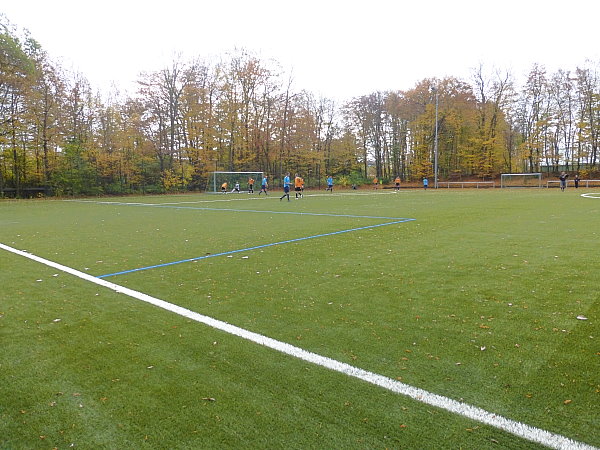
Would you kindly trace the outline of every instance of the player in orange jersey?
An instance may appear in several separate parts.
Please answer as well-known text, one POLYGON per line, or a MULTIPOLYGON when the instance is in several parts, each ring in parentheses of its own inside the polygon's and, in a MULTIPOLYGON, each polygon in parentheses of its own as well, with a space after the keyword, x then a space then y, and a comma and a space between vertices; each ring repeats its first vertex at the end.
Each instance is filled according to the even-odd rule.
POLYGON ((296 199, 301 198, 303 198, 303 189, 304 181, 296 172, 294 181, 295 189, 295 193, 296 199))

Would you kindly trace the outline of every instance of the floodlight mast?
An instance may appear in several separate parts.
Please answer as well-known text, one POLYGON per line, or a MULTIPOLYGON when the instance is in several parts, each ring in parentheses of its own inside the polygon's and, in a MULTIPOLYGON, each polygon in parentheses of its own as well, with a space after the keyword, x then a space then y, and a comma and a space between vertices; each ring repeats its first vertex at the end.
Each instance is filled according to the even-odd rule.
POLYGON ((437 86, 433 86, 433 90, 435 94, 435 126, 434 149, 434 186, 436 190, 438 187, 438 90, 437 86))

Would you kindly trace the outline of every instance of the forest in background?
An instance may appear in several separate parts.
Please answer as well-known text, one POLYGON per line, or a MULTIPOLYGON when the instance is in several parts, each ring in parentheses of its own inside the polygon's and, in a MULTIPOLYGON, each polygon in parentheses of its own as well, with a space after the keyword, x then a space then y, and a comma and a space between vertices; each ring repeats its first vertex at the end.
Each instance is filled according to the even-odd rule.
POLYGON ((600 82, 595 61, 584 66, 548 74, 542 65, 534 65, 519 86, 512 73, 495 70, 488 73, 482 65, 474 69, 470 81, 452 78, 420 80, 411 90, 366 93, 341 104, 295 87, 276 61, 263 61, 245 48, 221 55, 218 61, 198 58, 191 60, 175 59, 162 70, 140 74, 135 92, 100 94, 81 73, 71 73, 60 66, 29 33, 18 29, 0 15, 0 195, 21 197, 36 195, 89 195, 174 192, 206 190, 211 171, 263 171, 277 184, 286 171, 302 174, 308 187, 322 185, 329 174, 341 185, 362 184, 376 176, 385 183, 399 175, 405 183, 433 176, 436 146, 439 180, 494 180, 502 173, 572 171, 586 178, 600 174, 600 82))

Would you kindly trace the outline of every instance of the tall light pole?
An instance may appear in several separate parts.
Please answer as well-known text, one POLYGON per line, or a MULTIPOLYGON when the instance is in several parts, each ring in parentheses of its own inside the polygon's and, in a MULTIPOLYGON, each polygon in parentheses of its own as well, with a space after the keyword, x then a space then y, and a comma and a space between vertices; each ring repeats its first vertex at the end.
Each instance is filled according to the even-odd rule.
POLYGON ((438 187, 438 90, 436 86, 433 89, 435 93, 435 126, 434 149, 434 186, 436 190, 438 187))

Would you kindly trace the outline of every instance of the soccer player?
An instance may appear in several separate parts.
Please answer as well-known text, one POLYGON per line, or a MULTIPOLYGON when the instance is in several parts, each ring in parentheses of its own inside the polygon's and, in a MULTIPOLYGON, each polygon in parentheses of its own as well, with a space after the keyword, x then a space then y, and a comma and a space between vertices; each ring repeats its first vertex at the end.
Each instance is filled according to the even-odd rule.
POLYGON ((328 190, 332 192, 333 190, 333 179, 331 175, 327 177, 327 182, 328 188, 327 186, 326 191, 328 191, 328 190))
POLYGON ((559 177, 560 183, 560 187, 561 191, 564 191, 566 187, 566 185, 567 179, 569 175, 563 171, 560 175, 559 177))
POLYGON ((423 179, 423 184, 424 190, 427 190, 428 186, 428 179, 429 178, 425 177, 423 179))
POLYGON ((221 188, 221 192, 225 195, 227 190, 228 184, 227 182, 223 182, 221 188))
POLYGON ((263 192, 266 194, 264 195, 268 195, 268 191, 267 193, 268 187, 268 177, 269 176, 265 175, 262 180, 261 187, 261 192, 260 190, 259 195, 263 192))
POLYGON ((235 193, 240 193, 240 186, 239 182, 236 182, 233 189, 232 189, 231 193, 237 192, 235 193))
POLYGON ((401 180, 399 176, 398 175, 395 179, 395 189, 397 192, 400 188, 400 186, 401 180))
POLYGON ((253 187, 255 181, 251 176, 248 181, 248 192, 249 194, 254 192, 253 187))
POLYGON ((374 189, 378 189, 378 185, 379 181, 377 177, 374 177, 373 182, 374 189))
POLYGON ((303 198, 303 189, 304 181, 296 172, 294 181, 295 189, 295 197, 296 199, 301 198, 303 198))
POLYGON ((290 199, 289 194, 291 181, 290 180, 290 174, 291 173, 287 172, 283 180, 284 194, 280 197, 280 201, 285 197, 287 196, 287 200, 290 201, 290 199))

